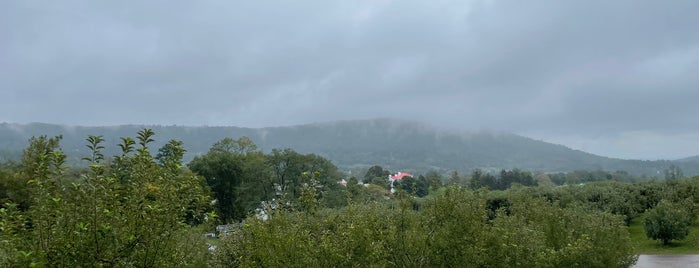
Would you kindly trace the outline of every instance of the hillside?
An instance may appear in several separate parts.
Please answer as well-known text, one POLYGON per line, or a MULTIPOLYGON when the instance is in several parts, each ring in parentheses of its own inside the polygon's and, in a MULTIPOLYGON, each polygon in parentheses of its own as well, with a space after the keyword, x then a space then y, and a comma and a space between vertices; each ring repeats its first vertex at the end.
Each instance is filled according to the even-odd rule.
POLYGON ((693 156, 680 159, 674 161, 679 162, 694 162, 699 163, 699 155, 695 156, 693 156))
MULTIPOLYGON (((256 129, 233 127, 145 126, 155 131, 157 148, 170 139, 183 140, 187 151, 186 161, 190 160, 196 155, 205 153, 213 143, 225 137, 237 138, 241 136, 249 136, 264 152, 277 148, 290 148, 303 153, 315 153, 330 159, 340 167, 363 166, 378 164, 393 170, 424 171, 435 169, 444 171, 453 170, 468 172, 476 167, 493 170, 504 168, 518 168, 535 171, 556 172, 562 171, 603 169, 611 171, 624 170, 634 174, 656 176, 672 164, 679 165, 687 176, 699 173, 699 161, 690 160, 678 161, 648 161, 615 159, 595 155, 562 146, 507 133, 479 132, 454 132, 440 130, 417 123, 384 119, 376 120, 348 121, 256 129)), ((31 136, 48 135, 63 135, 62 147, 71 158, 71 164, 79 163, 79 158, 88 154, 84 141, 87 135, 104 135, 107 147, 106 155, 115 155, 119 137, 133 136, 144 126, 130 125, 103 127, 87 127, 65 126, 37 123, 24 125, 3 123, 0 127, 0 159, 17 158, 31 136)))

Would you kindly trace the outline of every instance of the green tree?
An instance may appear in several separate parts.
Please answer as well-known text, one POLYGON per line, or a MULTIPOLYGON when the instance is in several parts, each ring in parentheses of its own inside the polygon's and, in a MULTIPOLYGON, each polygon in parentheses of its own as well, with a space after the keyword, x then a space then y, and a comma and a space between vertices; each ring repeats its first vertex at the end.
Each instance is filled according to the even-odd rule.
POLYGON ((367 198, 367 194, 366 187, 359 183, 359 181, 354 177, 352 177, 347 180, 346 187, 348 198, 351 201, 360 203, 365 201, 367 198))
POLYGON ((677 166, 673 164, 671 166, 664 170, 665 179, 668 180, 674 180, 682 178, 684 177, 682 170, 677 166))
POLYGON ((158 151, 158 153, 155 158, 161 166, 171 169, 177 169, 181 168, 181 162, 184 155, 186 151, 183 146, 183 142, 181 141, 171 140, 161 148, 158 151))
POLYGON ((390 175, 390 171, 386 170, 382 167, 378 165, 374 165, 368 169, 364 176, 364 180, 363 181, 364 183, 368 183, 372 182, 376 178, 380 178, 385 179, 390 175))
POLYGON ((302 186, 300 195, 298 199, 299 206, 301 210, 306 212, 312 215, 315 215, 320 205, 318 189, 322 187, 319 183, 318 178, 320 175, 319 171, 312 174, 308 174, 308 172, 303 172, 304 182, 302 186))
POLYGON ((429 193, 429 184, 427 180, 424 176, 421 175, 416 178, 407 176, 400 180, 395 182, 395 189, 401 189, 405 191, 409 194, 421 197, 427 196, 429 193))
POLYGON ((446 185, 449 186, 453 186, 462 185, 462 179, 457 171, 453 171, 447 181, 446 185))
POLYGON ((9 162, 1 165, 0 170, 0 208, 5 207, 5 204, 14 203, 20 211, 25 211, 30 207, 31 197, 30 188, 27 183, 29 178, 21 173, 20 174, 21 166, 15 163, 9 162))
POLYGON ((387 190, 390 190, 390 185, 387 177, 385 178, 380 177, 376 177, 369 182, 372 185, 378 186, 387 190))
POLYGON ((441 187, 442 187, 442 175, 436 171, 432 170, 427 172, 424 176, 429 186, 429 191, 435 191, 441 187))
POLYGON ((496 177, 488 173, 483 173, 483 170, 477 169, 472 172, 471 178, 468 184, 469 188, 474 189, 472 190, 478 189, 484 187, 488 189, 494 190, 501 189, 500 185, 496 177))
POLYGON ((691 216, 691 212, 689 211, 682 205, 662 200, 657 206, 647 212, 644 222, 644 226, 647 237, 656 240, 660 240, 664 245, 668 245, 673 240, 680 240, 686 237, 689 233, 690 228, 694 220, 691 216))
POLYGON ((233 149, 235 143, 232 139, 227 138, 215 143, 206 155, 195 157, 189 164, 189 168, 194 172, 204 177, 209 186, 214 194, 220 218, 224 222, 236 221, 244 218, 247 213, 244 209, 241 201, 239 188, 245 179, 245 165, 246 157, 233 149))
POLYGON ((267 162, 272 171, 272 177, 273 187, 278 190, 278 195, 289 195, 289 199, 295 200, 299 197, 301 188, 304 182, 303 177, 304 172, 314 173, 319 172, 318 180, 319 184, 323 186, 323 190, 320 194, 323 199, 333 192, 338 192, 341 186, 339 185, 340 178, 337 167, 328 160, 315 154, 308 154, 304 155, 290 149, 281 150, 275 149, 267 156, 267 162))
POLYGON ((190 169, 205 178, 216 198, 216 204, 221 220, 225 222, 240 221, 257 209, 262 208, 262 204, 282 200, 294 203, 299 199, 305 184, 309 182, 303 174, 319 174, 314 179, 318 182, 317 192, 321 204, 328 206, 340 206, 346 204, 346 197, 344 190, 339 183, 340 177, 336 167, 328 160, 319 156, 311 154, 306 155, 300 154, 290 149, 281 150, 275 149, 268 156, 256 149, 257 147, 250 139, 243 137, 237 140, 226 138, 214 144, 207 154, 195 157, 189 164, 190 169))
POLYGON ((210 150, 211 152, 226 153, 247 154, 258 151, 257 145, 247 136, 242 136, 236 140, 227 137, 215 143, 210 150))
POLYGON ((524 171, 517 169, 511 170, 501 170, 500 177, 498 181, 497 189, 503 190, 512 187, 510 186, 514 183, 520 184, 526 186, 536 186, 537 184, 530 172, 524 171))

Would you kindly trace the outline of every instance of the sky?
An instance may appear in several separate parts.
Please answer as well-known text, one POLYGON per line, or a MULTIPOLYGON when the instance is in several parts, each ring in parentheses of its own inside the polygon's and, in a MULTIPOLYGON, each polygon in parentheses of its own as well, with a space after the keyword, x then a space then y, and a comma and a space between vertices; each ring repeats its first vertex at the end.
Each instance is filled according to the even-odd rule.
POLYGON ((609 157, 641 159, 675 159, 699 154, 699 0, 644 1, 640 0, 541 1, 453 0, 409 1, 358 0, 354 1, 172 1, 76 1, 0 0, 0 122, 21 123, 38 122, 77 125, 157 124, 168 125, 218 125, 252 127, 278 126, 342 120, 394 118, 418 121, 449 129, 506 131, 609 157))

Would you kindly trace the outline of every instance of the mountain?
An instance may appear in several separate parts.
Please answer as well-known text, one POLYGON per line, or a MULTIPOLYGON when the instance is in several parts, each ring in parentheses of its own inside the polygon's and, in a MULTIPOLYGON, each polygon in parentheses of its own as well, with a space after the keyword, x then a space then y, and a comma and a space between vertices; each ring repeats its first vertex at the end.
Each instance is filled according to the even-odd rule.
POLYGON ((63 135, 62 148, 70 157, 72 164, 79 163, 79 159, 89 154, 84 141, 87 135, 103 135, 105 139, 105 155, 117 155, 119 137, 134 136, 141 128, 151 128, 156 134, 154 148, 158 148, 171 139, 182 140, 188 152, 185 160, 189 162, 194 156, 206 153, 213 143, 227 137, 236 138, 247 135, 263 150, 268 152, 275 148, 290 148, 302 153, 314 153, 329 159, 342 168, 357 166, 381 165, 392 170, 401 170, 417 172, 432 170, 469 172, 475 168, 490 170, 517 168, 534 171, 559 172, 578 170, 605 170, 610 171, 623 170, 638 175, 656 176, 673 164, 679 166, 687 176, 699 173, 699 160, 673 161, 654 161, 626 160, 604 157, 569 148, 508 133, 490 132, 465 132, 440 130, 423 124, 387 119, 357 121, 343 121, 282 127, 258 128, 223 127, 155 126, 128 125, 104 127, 65 126, 36 123, 22 125, 5 123, 0 124, 0 161, 18 157, 30 137, 42 135, 63 135))
POLYGON ((680 159, 674 161, 679 162, 683 162, 688 163, 686 162, 692 163, 690 162, 699 163, 699 155, 695 156, 693 156, 680 159))

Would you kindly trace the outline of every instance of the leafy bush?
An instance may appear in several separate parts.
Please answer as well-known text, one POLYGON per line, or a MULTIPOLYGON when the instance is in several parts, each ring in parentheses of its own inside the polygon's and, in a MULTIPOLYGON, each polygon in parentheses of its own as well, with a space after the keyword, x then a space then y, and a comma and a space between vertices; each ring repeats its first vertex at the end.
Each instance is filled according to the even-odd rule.
POLYGON ((680 240, 686 237, 689 233, 690 228, 695 219, 687 208, 687 204, 679 204, 663 200, 655 207, 647 212, 644 224, 646 234, 649 238, 662 241, 663 245, 669 244, 671 240, 680 240))
POLYGON ((152 140, 153 132, 146 129, 138 133, 139 148, 135 148, 136 141, 130 138, 123 138, 122 155, 116 156, 111 163, 105 164, 101 152, 103 139, 99 136, 91 136, 87 139, 93 154, 85 159, 91 162, 90 171, 82 176, 80 183, 65 181, 64 166, 65 157, 59 147, 60 137, 50 139, 43 137, 32 139, 24 154, 21 176, 26 178, 33 199, 27 212, 18 212, 12 204, 0 212, 0 222, 2 230, 0 234, 0 264, 5 267, 24 266, 73 267, 116 266, 163 267, 205 264, 208 254, 201 235, 192 235, 188 223, 202 222, 209 199, 208 195, 201 186, 202 180, 194 174, 182 168, 181 161, 184 152, 180 142, 172 141, 162 149, 157 161, 151 156, 148 145, 152 140))

